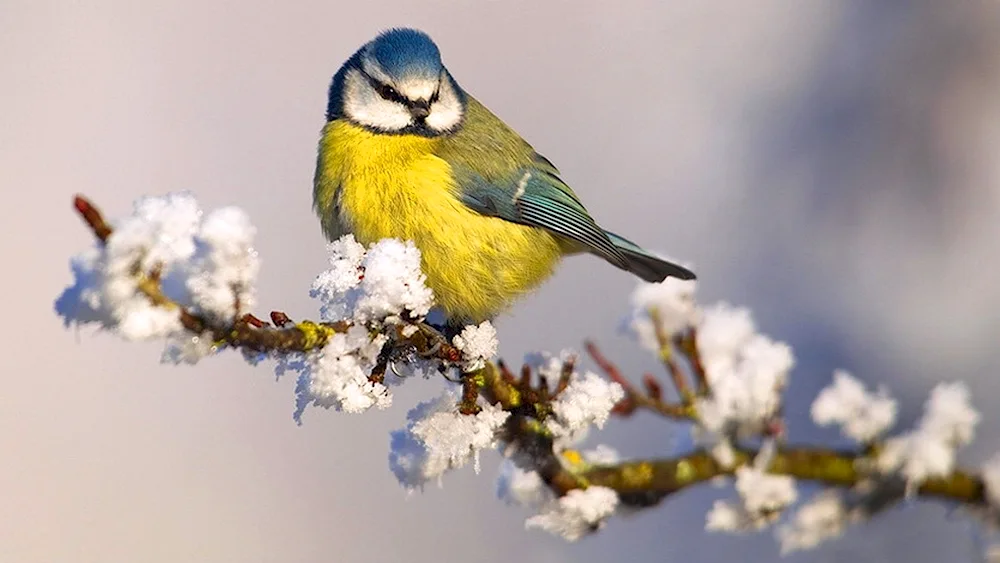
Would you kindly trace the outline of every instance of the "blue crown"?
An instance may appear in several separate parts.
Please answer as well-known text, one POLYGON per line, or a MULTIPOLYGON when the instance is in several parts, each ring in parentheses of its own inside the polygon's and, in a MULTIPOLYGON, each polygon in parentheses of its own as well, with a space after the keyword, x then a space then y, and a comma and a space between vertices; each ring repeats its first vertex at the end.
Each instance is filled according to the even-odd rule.
POLYGON ((433 40, 425 33, 419 30, 404 28, 386 30, 369 43, 367 52, 387 74, 396 79, 411 77, 434 79, 440 74, 442 67, 440 52, 433 40))

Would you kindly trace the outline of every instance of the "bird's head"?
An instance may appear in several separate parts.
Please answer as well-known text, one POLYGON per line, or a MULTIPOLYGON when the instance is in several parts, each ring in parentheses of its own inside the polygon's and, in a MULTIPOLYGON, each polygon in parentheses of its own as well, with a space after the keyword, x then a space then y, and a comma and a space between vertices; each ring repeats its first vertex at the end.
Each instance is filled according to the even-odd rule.
POLYGON ((381 133, 433 136, 446 134, 459 128, 464 115, 466 96, 442 64, 439 50, 431 38, 423 32, 411 29, 392 29, 381 34, 365 45, 346 62, 334 78, 330 90, 327 119, 331 120, 343 117, 359 125, 381 133))

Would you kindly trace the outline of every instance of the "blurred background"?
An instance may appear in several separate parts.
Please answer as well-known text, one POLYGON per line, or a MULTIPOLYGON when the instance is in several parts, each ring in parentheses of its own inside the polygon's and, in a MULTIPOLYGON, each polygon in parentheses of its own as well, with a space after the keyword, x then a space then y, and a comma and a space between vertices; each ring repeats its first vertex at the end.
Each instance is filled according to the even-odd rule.
MULTIPOLYGON (((259 227, 261 311, 284 309, 295 319, 316 315, 307 287, 326 262, 323 240, 311 210, 311 179, 329 78, 355 49, 387 26, 418 26, 432 34, 457 80, 554 161, 604 226, 694 265, 701 278, 700 299, 748 305, 765 332, 794 346, 798 360, 789 394, 790 439, 839 443, 834 433, 817 431, 808 421, 809 402, 838 366, 889 388, 901 400, 904 426, 918 416, 927 391, 939 380, 965 379, 984 415, 978 440, 961 458, 974 467, 1000 448, 997 337, 1000 324, 1000 3, 759 0, 741 4, 716 0, 506 1, 410 0, 357 2, 181 1, 174 2, 3 0, 0 4, 0 172, 4 206, 0 244, 7 321, 0 328, 4 380, 0 400, 0 562, 615 561, 779 560, 771 534, 739 537, 703 533, 705 510, 727 490, 705 488, 681 493, 653 511, 612 520, 604 532, 573 545, 522 526, 527 513, 495 500, 496 455, 485 456, 480 476, 467 469, 448 475, 443 488, 407 496, 387 469, 388 435, 416 402, 436 395, 438 382, 411 382, 398 391, 392 410, 355 416, 311 409, 301 427, 292 422, 294 383, 228 355, 185 368, 159 366, 160 345, 128 345, 106 335, 62 327, 51 304, 71 279, 67 259, 92 241, 69 207, 73 193, 87 194, 111 216, 121 215, 140 195, 192 189, 206 208, 238 203, 259 227)), ((633 376, 658 368, 654 359, 616 331, 635 280, 595 259, 574 258, 543 289, 499 322, 503 355, 516 360, 527 351, 575 347, 591 336, 633 376)), ((792 561, 976 561, 975 526, 943 506, 919 503, 894 511, 818 550, 788 558, 792 561)), ((591 437, 631 456, 669 456, 678 440, 674 429, 653 417, 635 416, 591 437)))

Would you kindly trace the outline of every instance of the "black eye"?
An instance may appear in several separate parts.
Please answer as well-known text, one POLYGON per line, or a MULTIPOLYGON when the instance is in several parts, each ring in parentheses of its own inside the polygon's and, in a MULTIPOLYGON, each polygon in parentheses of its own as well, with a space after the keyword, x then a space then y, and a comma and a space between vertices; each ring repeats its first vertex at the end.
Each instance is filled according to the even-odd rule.
POLYGON ((376 88, 377 92, 383 99, 396 101, 400 98, 399 94, 390 86, 383 84, 378 84, 376 88))

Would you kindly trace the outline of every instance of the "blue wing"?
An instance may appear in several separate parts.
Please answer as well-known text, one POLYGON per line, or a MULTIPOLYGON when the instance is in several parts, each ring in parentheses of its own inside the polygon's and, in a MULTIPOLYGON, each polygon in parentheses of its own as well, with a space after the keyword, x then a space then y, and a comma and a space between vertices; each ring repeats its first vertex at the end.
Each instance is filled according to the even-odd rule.
POLYGON ((461 189, 461 198, 464 204, 480 213, 513 222, 547 230, 579 244, 586 250, 599 256, 620 268, 627 269, 628 260, 604 230, 600 228, 568 187, 552 173, 532 167, 517 170, 503 181, 488 182, 472 170, 459 168, 453 171, 461 189))
POLYGON ((512 222, 543 229, 555 234, 582 250, 595 254, 617 267, 630 272, 649 282, 659 282, 669 276, 692 280, 696 276, 689 270, 655 256, 626 239, 602 229, 594 220, 574 193, 559 177, 556 167, 471 96, 467 96, 466 121, 456 134, 440 138, 436 148, 437 155, 450 164, 463 203, 479 213, 512 222))

